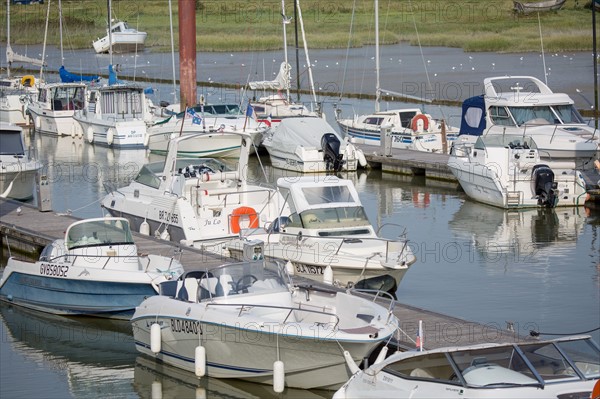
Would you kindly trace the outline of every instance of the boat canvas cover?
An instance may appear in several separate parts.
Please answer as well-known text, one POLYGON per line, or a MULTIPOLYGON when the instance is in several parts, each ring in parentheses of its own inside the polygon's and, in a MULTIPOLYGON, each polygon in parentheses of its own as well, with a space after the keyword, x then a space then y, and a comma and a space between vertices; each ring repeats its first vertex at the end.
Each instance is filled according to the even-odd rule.
POLYGON ((308 149, 321 149, 321 140, 324 134, 329 133, 335 134, 342 144, 344 141, 331 125, 321 118, 313 117, 302 117, 298 118, 287 118, 282 120, 273 134, 271 147, 289 153, 294 153, 299 145, 308 149))
POLYGON ((481 136, 486 127, 485 113, 486 113, 484 96, 480 96, 472 97, 465 100, 462 105, 462 112, 460 132, 459 134, 473 135, 477 136, 481 136))
POLYGON ((72 73, 66 70, 64 66, 59 67, 59 73, 61 80, 61 82, 66 83, 71 83, 85 81, 91 82, 100 80, 98 75, 84 75, 72 73))
POLYGON ((250 89, 255 90, 284 90, 290 88, 290 74, 291 68, 289 64, 282 62, 280 66, 280 70, 278 74, 274 80, 270 81, 255 81, 249 82, 250 89))
POLYGON ((329 175, 327 176, 304 176, 297 178, 279 178, 277 182, 278 187, 289 190, 291 196, 295 211, 299 213, 313 209, 318 209, 342 207, 358 207, 362 206, 358 193, 351 180, 341 179, 336 176, 329 175))

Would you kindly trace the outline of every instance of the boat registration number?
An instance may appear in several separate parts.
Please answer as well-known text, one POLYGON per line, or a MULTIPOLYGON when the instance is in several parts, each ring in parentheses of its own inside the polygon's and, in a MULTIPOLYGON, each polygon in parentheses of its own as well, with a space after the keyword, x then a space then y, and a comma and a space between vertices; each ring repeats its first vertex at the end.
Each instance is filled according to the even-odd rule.
POLYGON ((70 267, 66 266, 58 266, 60 265, 42 263, 40 266, 40 274, 42 275, 60 277, 67 277, 67 273, 70 267))
POLYGON ((158 211, 159 220, 164 221, 171 223, 178 223, 178 221, 179 217, 177 213, 172 213, 167 211, 161 210, 158 211))
POLYGON ((308 265, 302 264, 295 264, 295 269, 297 273, 305 274, 318 275, 323 275, 323 267, 319 266, 308 265))

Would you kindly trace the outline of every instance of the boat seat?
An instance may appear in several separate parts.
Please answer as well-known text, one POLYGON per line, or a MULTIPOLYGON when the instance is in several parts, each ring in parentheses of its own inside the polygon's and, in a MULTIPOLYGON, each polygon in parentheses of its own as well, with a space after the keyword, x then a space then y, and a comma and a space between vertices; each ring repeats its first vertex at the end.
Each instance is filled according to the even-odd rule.
POLYGON ((216 296, 220 296, 229 295, 235 293, 235 283, 230 275, 226 274, 222 274, 224 275, 219 276, 219 283, 216 290, 216 296))
POLYGON ((424 378, 428 378, 432 379, 435 378, 430 372, 421 368, 415 368, 415 369, 411 371, 410 376, 415 377, 424 378))
POLYGON ((164 296, 175 297, 177 292, 178 285, 178 281, 176 280, 172 280, 168 281, 165 281, 159 284, 159 294, 164 296))
POLYGON ((198 287, 198 280, 195 278, 186 278, 178 288, 176 296, 179 300, 190 302, 195 302, 197 297, 198 287))
POLYGON ((200 280, 199 287, 200 290, 199 295, 199 300, 205 299, 216 296, 216 290, 219 283, 219 279, 215 277, 205 277, 200 280))

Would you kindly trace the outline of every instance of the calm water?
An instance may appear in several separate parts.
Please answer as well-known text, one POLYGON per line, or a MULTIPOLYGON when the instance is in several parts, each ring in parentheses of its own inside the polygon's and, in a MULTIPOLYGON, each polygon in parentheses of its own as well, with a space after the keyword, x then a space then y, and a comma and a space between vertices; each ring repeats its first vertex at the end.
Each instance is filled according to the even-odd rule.
MULTIPOLYGON (((537 210, 508 212, 468 201, 455 185, 371 171, 347 176, 354 180, 372 223, 384 227, 381 234, 392 239, 405 227, 418 261, 405 276, 396 294, 401 302, 502 328, 511 320, 519 333, 526 334, 530 329, 553 333, 575 333, 597 328, 600 324, 600 214, 580 209, 537 210)), ((195 378, 168 367, 159 367, 136 354, 128 324, 94 320, 53 317, 0 304, 0 398, 126 397, 228 398, 267 397, 274 395, 269 387, 239 382, 195 378)), ((119 151, 91 145, 82 140, 29 134, 28 140, 37 150, 53 183, 53 210, 58 213, 70 212, 79 217, 102 216, 98 202, 105 193, 104 183, 127 184, 149 158, 144 150, 119 151)), ((484 76, 525 74, 544 79, 540 54, 466 54, 458 49, 424 48, 425 57, 436 98, 461 99, 479 93, 484 76)), ((198 79, 233 82, 270 78, 279 68, 281 52, 265 53, 227 53, 199 55, 198 79)), ((592 53, 546 54, 548 82, 554 90, 567 92, 584 109, 592 91, 592 53)), ((420 95, 427 82, 417 48, 401 45, 382 48, 382 87, 396 91, 411 91, 420 95)), ((351 50, 344 92, 373 93, 374 81, 372 47, 351 50)), ((345 50, 310 51, 318 87, 329 92, 341 87, 345 50)), ((145 52, 137 57, 125 54, 114 61, 123 65, 123 74, 163 78, 171 75, 170 55, 145 52)), ((105 72, 108 58, 85 51, 70 52, 65 66, 72 71, 105 72)), ((199 89, 210 101, 237 101, 239 94, 233 90, 199 89)), ((372 102, 342 100, 346 112, 371 112, 372 102)), ((423 106, 427 112, 450 119, 459 114, 458 108, 423 106)), ((284 397, 331 397, 331 393, 287 390, 284 397)), ((172 98, 172 86, 159 84, 155 100, 172 98)), ((32 46, 14 50, 36 56, 42 49, 32 46)), ((48 51, 48 65, 59 65, 57 51, 48 51)), ((333 121, 333 99, 325 99, 329 121, 333 121)), ((452 345, 452 332, 435 330, 452 345)), ((267 167, 270 182, 282 174, 267 167)), ((404 105, 390 102, 389 108, 404 105)), ((600 342, 598 330, 592 335, 600 342)))

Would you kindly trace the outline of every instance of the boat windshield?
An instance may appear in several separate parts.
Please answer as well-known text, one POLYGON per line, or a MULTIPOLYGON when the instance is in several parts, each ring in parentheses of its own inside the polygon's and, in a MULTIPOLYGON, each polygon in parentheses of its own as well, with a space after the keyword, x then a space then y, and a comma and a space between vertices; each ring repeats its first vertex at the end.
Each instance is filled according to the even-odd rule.
POLYGON ((95 220, 87 221, 73 225, 69 228, 66 235, 67 241, 67 249, 73 249, 83 247, 106 245, 127 245, 134 244, 128 222, 123 219, 107 219, 105 220, 95 220))
POLYGON ((261 261, 256 262, 246 262, 224 265, 220 267, 203 272, 198 280, 199 289, 198 296, 199 300, 245 294, 260 294, 289 291, 285 278, 285 269, 278 264, 273 264, 273 268, 261 261))
POLYGON ((160 187, 161 180, 158 174, 164 171, 164 162, 155 162, 142 166, 138 174, 135 178, 134 181, 141 184, 157 189, 160 187))
POLYGON ((476 149, 485 150, 486 148, 497 147, 516 149, 520 148, 525 149, 537 149, 537 146, 535 142, 530 136, 516 135, 505 135, 495 134, 493 135, 479 136, 473 148, 476 149))
MULTIPOLYGON (((346 207, 324 208, 310 209, 300 213, 303 228, 320 229, 342 228, 355 227, 366 227, 371 225, 362 206, 354 206, 352 207, 346 207)), ((359 234, 367 234, 369 231, 360 230, 359 234)))
POLYGON ((540 125, 547 124, 579 124, 584 123, 583 119, 573 105, 568 104, 566 105, 552 105, 525 107, 507 107, 517 125, 532 124, 540 125))
POLYGON ((17 130, 3 130, 1 134, 1 140, 2 144, 0 147, 0 155, 24 155, 24 150, 22 141, 21 136, 21 131, 17 130))

